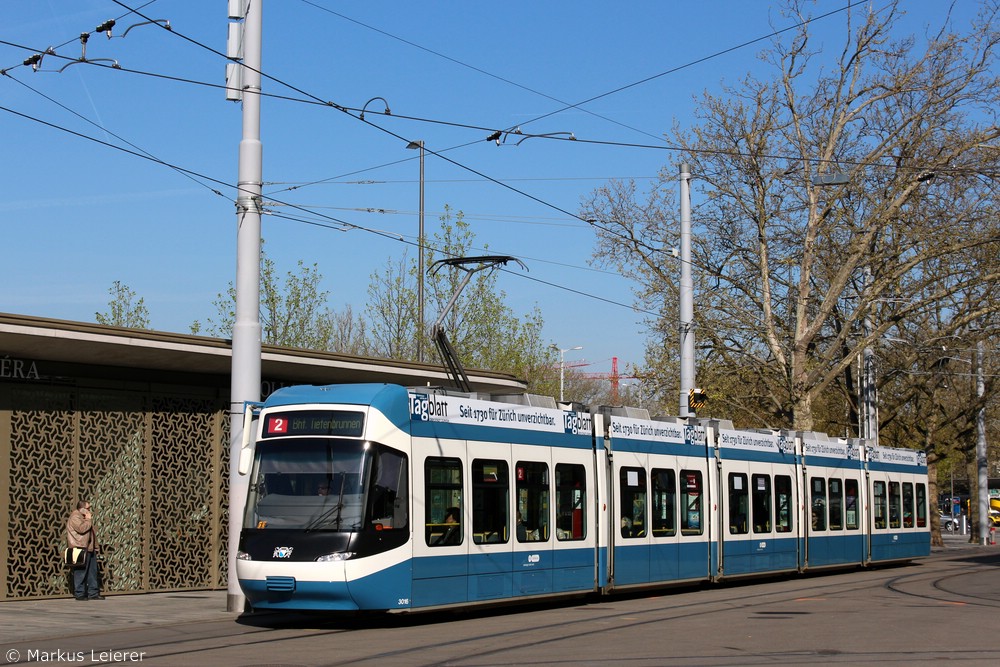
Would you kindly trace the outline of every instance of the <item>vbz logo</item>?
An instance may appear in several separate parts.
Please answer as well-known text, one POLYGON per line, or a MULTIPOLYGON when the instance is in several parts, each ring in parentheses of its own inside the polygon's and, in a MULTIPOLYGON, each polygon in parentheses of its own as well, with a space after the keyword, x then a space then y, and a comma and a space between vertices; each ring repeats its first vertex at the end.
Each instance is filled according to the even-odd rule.
POLYGON ((538 554, 529 554, 527 557, 527 562, 532 564, 539 563, 540 561, 540 555, 538 554))

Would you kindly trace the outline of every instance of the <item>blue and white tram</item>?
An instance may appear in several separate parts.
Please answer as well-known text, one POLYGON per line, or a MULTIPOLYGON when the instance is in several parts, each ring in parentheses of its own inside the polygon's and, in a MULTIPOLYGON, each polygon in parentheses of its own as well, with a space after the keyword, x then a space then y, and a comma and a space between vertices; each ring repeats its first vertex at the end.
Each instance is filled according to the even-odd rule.
POLYGON ((801 570, 868 563, 867 548, 869 532, 864 524, 864 508, 867 495, 865 491, 863 451, 860 441, 830 438, 824 433, 806 432, 799 434, 797 439, 802 458, 801 467, 801 485, 804 490, 805 508, 803 519, 804 547, 801 560, 801 570))
POLYGON ((929 552, 925 459, 915 453, 862 447, 809 434, 738 431, 727 423, 642 419, 620 408, 603 408, 592 413, 521 395, 488 399, 427 388, 408 389, 393 385, 363 384, 284 388, 263 403, 255 428, 247 430, 246 454, 239 466, 251 476, 236 572, 249 603, 256 609, 409 611, 622 590, 884 560, 906 560, 929 552), (823 529, 810 523, 821 511, 823 529))
POLYGON ((770 430, 754 431, 734 430, 730 423, 720 423, 715 444, 719 465, 719 498, 720 554, 716 577, 721 578, 768 573, 793 572, 799 569, 801 524, 799 512, 801 493, 798 479, 799 455, 793 439, 770 430))
POLYGON ((413 484, 411 564, 411 591, 399 596, 398 605, 414 609, 594 590, 594 555, 597 544, 593 503, 596 478, 590 414, 522 404, 477 400, 463 396, 429 393, 409 394, 413 484))
POLYGON ((865 461, 869 510, 867 514, 868 526, 867 563, 904 560, 927 555, 930 550, 930 527, 926 453, 913 450, 867 445, 865 449, 865 461))
POLYGON ((525 597, 594 591, 598 485, 590 414, 575 411, 495 401, 388 385, 344 385, 282 388, 266 400, 260 414, 236 575, 250 603, 254 608, 337 610, 408 610, 446 607, 525 597))
POLYGON ((700 425, 687 425, 685 421, 653 421, 625 416, 626 409, 605 409, 595 415, 596 450, 603 464, 605 483, 598 488, 610 519, 602 532, 602 549, 598 584, 601 591, 663 585, 672 583, 707 580, 712 576, 710 565, 715 556, 714 527, 710 520, 709 502, 713 494, 713 454, 706 446, 706 429, 700 425))

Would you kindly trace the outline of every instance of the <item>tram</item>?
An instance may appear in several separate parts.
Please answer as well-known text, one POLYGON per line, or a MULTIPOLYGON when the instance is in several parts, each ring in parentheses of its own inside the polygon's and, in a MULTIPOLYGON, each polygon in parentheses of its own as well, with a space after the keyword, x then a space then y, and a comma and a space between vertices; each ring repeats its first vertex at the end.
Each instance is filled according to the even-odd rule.
POLYGON ((913 560, 930 553, 926 456, 918 451, 883 448, 815 433, 740 430, 721 420, 651 419, 645 411, 628 408, 589 409, 527 394, 485 396, 432 388, 407 388, 389 383, 290 387, 277 390, 256 411, 256 421, 245 430, 239 471, 251 475, 235 574, 253 609, 404 612, 663 587, 675 584, 913 560))

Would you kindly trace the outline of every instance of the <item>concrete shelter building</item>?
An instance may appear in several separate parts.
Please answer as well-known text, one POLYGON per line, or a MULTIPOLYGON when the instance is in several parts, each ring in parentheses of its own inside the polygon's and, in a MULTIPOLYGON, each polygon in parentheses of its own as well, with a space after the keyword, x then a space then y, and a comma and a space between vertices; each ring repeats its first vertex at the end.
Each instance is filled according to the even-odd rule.
MULTIPOLYGON (((219 589, 226 587, 228 514, 230 341, 216 338, 121 328, 0 313, 0 549, 0 601, 69 596, 68 571, 61 563, 66 517, 80 497, 92 501, 102 556, 105 593, 219 589)), ((450 384, 442 366, 266 346, 262 350, 262 397, 284 385, 383 382, 409 386, 450 384)), ((524 384, 510 375, 471 370, 468 377, 477 392, 523 392, 524 384)))

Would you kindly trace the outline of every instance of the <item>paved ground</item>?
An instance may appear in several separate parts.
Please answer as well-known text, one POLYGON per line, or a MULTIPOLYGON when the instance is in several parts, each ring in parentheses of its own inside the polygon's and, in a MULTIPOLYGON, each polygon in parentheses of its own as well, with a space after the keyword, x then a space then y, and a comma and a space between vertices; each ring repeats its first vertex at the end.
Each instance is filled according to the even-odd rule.
POLYGON ((78 636, 99 631, 106 632, 114 628, 125 630, 201 620, 208 621, 236 619, 238 615, 226 611, 227 592, 223 590, 129 595, 108 595, 106 600, 79 602, 72 598, 5 602, 0 603, 0 644, 17 643, 24 641, 78 636))
MULTIPOLYGON (((199 621, 212 622, 237 619, 238 615, 226 611, 227 592, 223 590, 147 594, 109 595, 105 601, 78 602, 71 598, 30 601, 0 602, 0 645, 36 640, 75 637, 97 632, 107 633, 118 629, 125 631, 199 621)), ((1000 546, 982 546, 970 544, 967 536, 945 535, 945 547, 936 547, 932 550, 937 553, 965 550, 972 552, 997 553, 1000 546)))

